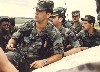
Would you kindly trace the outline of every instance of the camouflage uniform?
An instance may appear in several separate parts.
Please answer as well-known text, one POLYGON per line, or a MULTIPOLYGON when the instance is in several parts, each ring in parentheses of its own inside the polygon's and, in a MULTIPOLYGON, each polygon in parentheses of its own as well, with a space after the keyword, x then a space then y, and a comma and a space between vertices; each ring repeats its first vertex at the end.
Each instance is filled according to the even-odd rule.
POLYGON ((37 32, 35 24, 35 23, 34 19, 33 21, 27 22, 22 26, 19 28, 17 32, 13 34, 12 38, 16 40, 18 44, 19 47, 26 57, 29 64, 36 60, 39 60, 47 58, 53 56, 51 55, 59 54, 63 54, 64 50, 63 52, 62 38, 58 30, 53 26, 49 23, 48 24, 44 30, 39 33, 40 32, 37 32))
MULTIPOLYGON (((94 28, 93 29, 93 34, 91 34, 87 31, 90 30, 85 28, 85 27, 86 26, 90 28, 89 26, 85 24, 85 25, 84 27, 84 22, 83 24, 83 30, 78 33, 78 35, 77 35, 80 40, 80 45, 83 47, 93 47, 99 45, 100 45, 100 30, 98 30, 94 28)), ((81 18, 82 21, 86 21, 90 24, 93 24, 94 26, 95 22, 95 17, 94 17, 90 15, 85 15, 85 18, 81 18)))
POLYGON ((32 53, 32 57, 36 60, 39 59, 43 59, 51 56, 55 54, 60 54, 58 53, 62 54, 63 52, 62 44, 62 40, 60 39, 62 39, 60 35, 59 31, 57 31, 57 29, 49 23, 48 24, 44 30, 39 33, 40 32, 37 32, 35 25, 35 21, 33 20, 34 21, 27 22, 22 26, 19 28, 17 32, 13 34, 12 38, 16 40, 17 40, 17 41, 20 45, 23 50, 24 52, 24 50, 28 51, 30 50, 32 51, 29 55, 32 53))
POLYGON ((71 27, 71 24, 72 22, 66 20, 62 25, 64 26, 62 27, 69 28, 71 27))
MULTIPOLYGON (((82 22, 79 21, 76 25, 73 21, 71 24, 70 30, 74 32, 75 34, 79 33, 82 29, 82 22)), ((78 10, 72 12, 72 16, 80 16, 80 11, 76 11, 78 10)))
MULTIPOLYGON (((29 68, 31 63, 33 63, 34 61, 36 61, 36 60, 42 60, 42 59, 45 59, 57 54, 63 54, 64 51, 63 50, 62 38, 59 31, 57 30, 57 28, 53 26, 52 25, 51 23, 49 23, 49 20, 46 26, 40 33, 36 28, 38 28, 36 27, 36 21, 38 21, 36 20, 36 21, 34 20, 26 22, 24 25, 21 26, 17 31, 18 31, 13 34, 12 39, 15 39, 15 41, 17 41, 18 44, 17 44, 17 49, 16 50, 17 53, 19 53, 21 51, 24 55, 26 60, 25 62, 23 61, 22 62, 24 62, 23 64, 21 64, 19 68, 20 68, 25 65, 26 62, 28 62, 28 64, 26 66, 28 65, 28 68, 25 67, 23 67, 25 69, 24 72, 28 72, 28 70, 27 69, 31 69, 29 68), (19 51, 18 49, 20 49, 19 51), (27 71, 25 71, 26 69, 27 71)), ((37 7, 36 8, 37 11, 50 11, 46 13, 49 13, 50 12, 51 14, 53 10, 53 5, 55 5, 53 4, 53 1, 40 1, 37 3, 37 7)), ((19 54, 22 55, 22 54, 19 54)), ((20 56, 19 56, 20 57, 20 56)))
POLYGON ((77 42, 75 36, 75 34, 70 30, 68 28, 60 27, 60 29, 59 30, 63 39, 64 51, 67 51, 74 47, 77 47, 78 44, 76 44, 77 42), (71 45, 70 49, 69 47, 68 49, 67 45, 71 45))
POLYGON ((89 33, 82 30, 83 31, 79 32, 78 37, 80 40, 80 45, 83 47, 93 47, 99 45, 100 45, 100 30, 94 29, 94 34, 93 35, 89 35, 89 33))
POLYGON ((100 12, 100 1, 99 0, 95 0, 96 2, 97 10, 96 8, 97 14, 100 12))
POLYGON ((75 34, 79 33, 82 29, 82 22, 79 22, 75 27, 74 23, 71 23, 71 27, 69 29, 75 33, 75 34))
POLYGON ((96 8, 97 6, 96 11, 98 15, 97 16, 98 23, 100 28, 100 0, 95 0, 96 2, 96 8))
MULTIPOLYGON (((62 20, 61 24, 62 22, 62 26, 59 28, 58 29, 60 32, 63 39, 64 51, 67 51, 72 48, 76 46, 74 43, 74 38, 75 36, 73 32, 67 28, 64 27, 63 24, 64 23, 66 22, 64 20, 66 16, 65 15, 66 9, 62 7, 59 7, 55 9, 54 8, 52 16, 50 16, 55 18, 55 16, 58 16, 64 19, 62 20), (71 45, 71 47, 66 47, 69 45, 71 45)), ((54 26, 55 24, 58 25, 57 22, 56 24, 54 20, 54 26)))
POLYGON ((0 21, 0 48, 1 46, 6 53, 6 51, 5 47, 6 49, 6 45, 11 37, 11 35, 9 31, 9 19, 7 18, 1 18, 0 21))

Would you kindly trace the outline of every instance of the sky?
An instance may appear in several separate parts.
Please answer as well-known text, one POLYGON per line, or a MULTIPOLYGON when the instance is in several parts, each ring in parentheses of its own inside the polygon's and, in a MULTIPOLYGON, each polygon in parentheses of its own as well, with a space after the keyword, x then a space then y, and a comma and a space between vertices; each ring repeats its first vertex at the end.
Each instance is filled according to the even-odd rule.
MULTIPOLYGON (((35 9, 33 9, 36 5, 38 1, 39 0, 0 0, 0 16, 4 16, 15 17, 25 17, 34 18, 35 14, 35 9)), ((90 14, 88 15, 92 15, 96 17, 97 17, 96 9, 96 5, 95 0, 53 0, 54 2, 54 8, 58 7, 62 7, 66 8, 67 7, 66 15, 68 15, 66 19, 71 19, 71 12, 74 10, 80 10, 81 16, 81 17, 85 17, 83 16, 90 14), (65 4, 66 2, 66 6, 65 4)))

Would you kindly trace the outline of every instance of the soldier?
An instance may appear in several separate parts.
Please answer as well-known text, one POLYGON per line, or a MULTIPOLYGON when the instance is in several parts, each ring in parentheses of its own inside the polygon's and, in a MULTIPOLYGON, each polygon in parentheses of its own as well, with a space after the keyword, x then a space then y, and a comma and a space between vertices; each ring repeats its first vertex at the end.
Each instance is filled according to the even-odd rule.
POLYGON ((18 28, 19 27, 15 26, 15 18, 9 18, 9 23, 10 25, 9 28, 11 36, 14 32, 16 32, 18 28))
POLYGON ((95 0, 96 2, 97 10, 96 8, 97 15, 100 11, 100 1, 99 0, 95 0))
POLYGON ((97 9, 96 10, 97 14, 98 14, 97 18, 99 26, 100 28, 100 0, 95 0, 96 2, 97 9))
POLYGON ((70 28, 75 34, 79 33, 82 29, 82 22, 79 21, 80 17, 80 11, 78 10, 74 10, 76 11, 72 11, 72 18, 73 22, 71 23, 71 27, 70 28))
MULTIPOLYGON (((35 20, 29 21, 27 22, 19 28, 17 32, 13 34, 12 38, 9 41, 7 47, 9 50, 13 50, 15 49, 14 47, 19 44, 19 49, 20 47, 22 51, 26 57, 26 61, 23 63, 22 64, 21 66, 25 66, 26 65, 25 64, 27 61, 29 66, 30 64, 30 68, 40 68, 44 66, 59 60, 62 58, 62 55, 64 51, 63 50, 62 38, 59 31, 58 31, 56 27, 54 27, 51 23, 50 24, 48 20, 51 15, 53 11, 54 4, 53 1, 39 1, 37 4, 35 16, 35 20)), ((20 69, 20 72, 25 72, 29 72, 27 67, 26 69, 25 67, 24 67, 22 71, 20 69)))
POLYGON ((52 18, 52 22, 55 27, 57 27, 57 28, 60 32, 63 39, 64 51, 68 51, 70 49, 74 47, 78 47, 76 46, 72 43, 73 41, 73 37, 75 36, 73 32, 67 28, 64 28, 63 25, 64 21, 65 23, 65 18, 66 16, 65 15, 66 9, 62 7, 59 7, 55 9, 54 8, 52 16, 49 18, 52 18))
POLYGON ((7 18, 1 18, 0 21, 0 48, 1 46, 6 53, 6 45, 11 37, 10 33, 9 32, 9 19, 7 18))
POLYGON ((80 40, 80 45, 83 47, 90 47, 88 48, 93 47, 99 45, 100 45, 100 30, 95 29, 94 27, 95 21, 95 17, 94 17, 90 15, 86 15, 85 18, 81 18, 81 19, 83 22, 82 26, 83 30, 78 33, 78 35, 77 35, 80 40))

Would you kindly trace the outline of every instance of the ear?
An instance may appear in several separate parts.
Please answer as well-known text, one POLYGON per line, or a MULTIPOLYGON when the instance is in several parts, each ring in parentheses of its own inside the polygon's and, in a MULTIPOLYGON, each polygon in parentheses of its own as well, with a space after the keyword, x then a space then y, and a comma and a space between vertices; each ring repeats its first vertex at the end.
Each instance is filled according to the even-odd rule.
POLYGON ((51 15, 51 13, 47 13, 47 17, 48 19, 51 15))
POLYGON ((63 18, 60 17, 59 20, 59 22, 62 22, 63 18))
POLYGON ((92 28, 94 25, 92 22, 91 24, 92 28))

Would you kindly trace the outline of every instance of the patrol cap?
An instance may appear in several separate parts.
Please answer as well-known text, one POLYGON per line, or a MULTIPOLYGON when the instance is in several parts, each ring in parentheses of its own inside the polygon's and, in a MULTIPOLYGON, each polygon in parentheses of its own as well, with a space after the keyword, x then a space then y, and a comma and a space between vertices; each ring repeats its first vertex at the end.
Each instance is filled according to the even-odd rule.
POLYGON ((54 6, 54 2, 52 1, 39 1, 37 4, 36 9, 41 10, 53 10, 54 6))
POLYGON ((94 25, 95 21, 95 17, 90 15, 85 15, 85 18, 81 18, 82 21, 88 21, 89 23, 93 23, 94 25))
POLYGON ((76 11, 72 11, 72 16, 80 16, 80 11, 78 10, 74 10, 76 11))
POLYGON ((66 9, 62 7, 59 7, 55 9, 54 8, 52 16, 60 16, 64 18, 66 18, 65 13, 66 13, 66 9))

